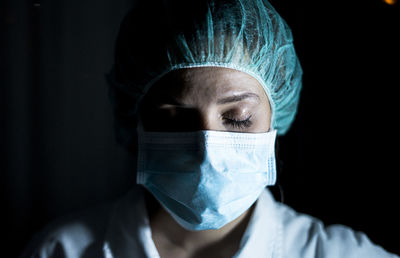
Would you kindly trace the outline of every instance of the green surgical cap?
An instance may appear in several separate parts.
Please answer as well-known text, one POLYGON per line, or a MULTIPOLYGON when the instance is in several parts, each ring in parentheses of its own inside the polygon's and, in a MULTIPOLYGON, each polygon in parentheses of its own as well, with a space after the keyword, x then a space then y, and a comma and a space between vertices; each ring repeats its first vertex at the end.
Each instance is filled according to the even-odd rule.
POLYGON ((170 71, 184 68, 201 67, 221 67, 235 69, 249 74, 258 80, 264 89, 269 99, 272 111, 272 125, 281 135, 286 133, 295 117, 300 95, 302 70, 293 45, 293 38, 289 27, 267 0, 157 0, 155 1, 142 1, 126 16, 122 22, 116 44, 114 68, 108 76, 108 80, 111 85, 111 97, 114 104, 117 119, 136 115, 139 103, 141 99, 153 84, 170 71))

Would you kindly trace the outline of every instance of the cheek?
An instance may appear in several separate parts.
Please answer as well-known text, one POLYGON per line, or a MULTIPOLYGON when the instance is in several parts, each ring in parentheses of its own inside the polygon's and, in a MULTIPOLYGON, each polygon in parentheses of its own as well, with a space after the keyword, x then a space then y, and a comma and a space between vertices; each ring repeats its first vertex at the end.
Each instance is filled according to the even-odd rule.
POLYGON ((269 130, 270 129, 271 119, 271 110, 268 103, 265 103, 265 105, 260 105, 255 112, 254 117, 255 118, 253 121, 254 125, 256 130, 260 132, 265 132, 269 130))

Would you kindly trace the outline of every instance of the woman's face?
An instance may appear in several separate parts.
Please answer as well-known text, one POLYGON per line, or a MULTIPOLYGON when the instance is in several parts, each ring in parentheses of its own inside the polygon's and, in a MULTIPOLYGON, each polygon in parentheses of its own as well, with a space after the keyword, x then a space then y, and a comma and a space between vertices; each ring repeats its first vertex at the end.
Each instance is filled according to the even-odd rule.
POLYGON ((246 73, 231 69, 214 67, 202 67, 177 70, 170 73, 157 83, 153 85, 142 101, 140 108, 140 112, 143 125, 146 131, 186 131, 209 130, 256 133, 269 131, 270 126, 271 110, 265 91, 256 79, 246 73))

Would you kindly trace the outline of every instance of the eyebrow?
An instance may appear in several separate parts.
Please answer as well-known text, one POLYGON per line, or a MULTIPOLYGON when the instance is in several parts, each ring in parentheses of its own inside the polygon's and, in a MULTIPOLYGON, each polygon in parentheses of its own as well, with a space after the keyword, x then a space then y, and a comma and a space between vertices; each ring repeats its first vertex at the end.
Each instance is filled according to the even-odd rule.
POLYGON ((258 100, 261 98, 256 94, 254 93, 243 93, 245 94, 241 94, 227 97, 223 98, 217 100, 217 104, 219 104, 220 105, 229 103, 242 101, 242 100, 250 98, 254 98, 258 100))

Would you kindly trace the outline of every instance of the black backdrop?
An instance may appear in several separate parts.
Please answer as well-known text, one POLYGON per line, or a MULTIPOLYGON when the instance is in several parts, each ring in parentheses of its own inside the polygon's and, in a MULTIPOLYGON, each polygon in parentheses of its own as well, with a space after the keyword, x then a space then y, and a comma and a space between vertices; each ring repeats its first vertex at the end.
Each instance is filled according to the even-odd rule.
MULTIPOLYGON (((102 1, 96 0, 66 1, 37 1, 6 0, 1 3, 0 66, 0 169, 2 212, 3 253, 8 257, 16 256, 34 233, 50 221, 64 214, 116 198, 125 192, 132 183, 133 158, 115 143, 112 118, 104 75, 111 66, 114 42, 122 16, 135 4, 133 0, 102 1)), ((304 85, 298 116, 290 132, 279 140, 281 172, 278 179, 283 188, 285 202, 297 210, 321 218, 326 224, 341 223, 367 233, 373 241, 396 253, 400 253, 398 238, 394 234, 400 231, 398 172, 398 102, 399 68, 397 56, 399 50, 399 5, 390 6, 379 0, 359 1, 301 1, 273 0, 272 3, 293 29, 296 46, 304 71, 304 85)))

